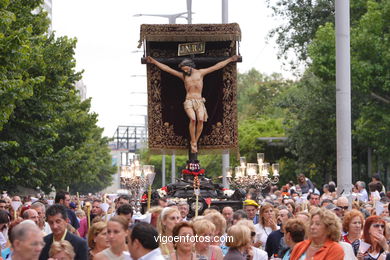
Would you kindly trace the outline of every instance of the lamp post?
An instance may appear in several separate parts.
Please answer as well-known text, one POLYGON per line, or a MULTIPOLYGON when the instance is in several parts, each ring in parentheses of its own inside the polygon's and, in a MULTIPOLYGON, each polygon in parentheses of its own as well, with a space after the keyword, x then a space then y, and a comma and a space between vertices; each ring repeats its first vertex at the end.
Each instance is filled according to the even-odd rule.
POLYGON ((153 165, 141 165, 140 156, 139 154, 135 154, 132 160, 130 160, 128 165, 122 166, 121 173, 121 184, 124 189, 129 190, 132 198, 132 205, 135 212, 139 215, 141 210, 141 205, 140 200, 143 193, 146 187, 148 188, 148 209, 150 208, 150 204, 152 187, 151 187, 155 177, 155 170, 153 165))
POLYGON ((143 168, 144 174, 147 181, 148 187, 148 193, 147 206, 147 210, 151 209, 150 208, 151 200, 152 184, 154 180, 155 176, 155 170, 153 165, 144 165, 143 168))
POLYGON ((180 12, 182 13, 170 14, 135 14, 134 17, 147 16, 154 16, 159 17, 168 18, 169 24, 176 24, 176 19, 179 18, 183 18, 187 19, 189 18, 182 15, 187 14, 188 16, 188 12, 180 12))
POLYGON ((270 167, 270 163, 264 162, 264 153, 257 153, 257 159, 258 163, 246 163, 246 157, 240 157, 240 166, 235 166, 234 171, 235 175, 233 179, 233 167, 228 166, 227 171, 227 178, 230 184, 245 189, 254 188, 261 191, 268 187, 269 185, 273 185, 279 182, 280 171, 279 168, 279 164, 277 163, 272 164, 272 167, 270 167), (270 168, 273 170, 271 175, 270 168))

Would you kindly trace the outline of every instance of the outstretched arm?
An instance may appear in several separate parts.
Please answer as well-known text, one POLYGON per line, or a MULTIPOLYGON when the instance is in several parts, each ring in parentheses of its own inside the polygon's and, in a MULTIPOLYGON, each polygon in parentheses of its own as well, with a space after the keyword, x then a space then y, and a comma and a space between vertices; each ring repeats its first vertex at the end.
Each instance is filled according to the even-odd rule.
POLYGON ((149 56, 146 59, 147 63, 150 63, 155 65, 162 70, 174 76, 178 77, 183 80, 183 74, 178 71, 175 70, 164 64, 159 62, 153 58, 149 56))
POLYGON ((218 70, 224 67, 231 62, 233 62, 237 61, 239 56, 235 55, 231 57, 212 66, 208 68, 202 69, 200 70, 203 75, 205 75, 217 70, 218 70))

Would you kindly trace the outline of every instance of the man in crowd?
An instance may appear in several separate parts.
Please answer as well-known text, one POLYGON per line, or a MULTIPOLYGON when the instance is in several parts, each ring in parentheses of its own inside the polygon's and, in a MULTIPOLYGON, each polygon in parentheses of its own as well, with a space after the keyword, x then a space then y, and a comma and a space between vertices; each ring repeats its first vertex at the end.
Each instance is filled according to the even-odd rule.
POLYGON ((4 210, 8 211, 7 204, 5 200, 1 199, 0 200, 0 210, 4 210))
POLYGON ((159 244, 157 240, 158 234, 157 230, 151 225, 147 223, 141 222, 134 225, 131 232, 130 237, 128 244, 128 248, 132 258, 135 260, 141 259, 144 260, 164 260, 165 258, 163 257, 159 248, 159 244))
POLYGON ((286 243, 284 241, 284 235, 283 231, 282 224, 287 222, 289 218, 293 218, 293 215, 289 210, 285 209, 281 209, 278 214, 277 221, 277 223, 280 227, 280 229, 271 232, 267 239, 265 249, 269 257, 270 257, 276 254, 279 255, 281 254, 278 252, 284 251, 287 247, 286 243))
POLYGON ((74 235, 67 231, 67 210, 64 205, 54 204, 47 209, 46 214, 46 218, 52 230, 52 234, 47 235, 44 239, 45 245, 40 255, 39 260, 47 260, 49 257, 49 251, 52 244, 55 241, 67 240, 73 247, 75 254, 75 260, 83 260, 88 259, 88 249, 87 242, 83 239, 79 237, 74 235))
POLYGON ((157 206, 159 206, 163 208, 168 207, 168 200, 165 198, 159 198, 155 201, 154 205, 157 206))
POLYGON ((116 212, 120 206, 127 204, 129 205, 131 199, 129 195, 123 194, 122 193, 115 201, 115 211, 107 216, 108 219, 108 221, 111 217, 116 216, 117 213, 116 212))
POLYGON ((248 219, 248 215, 247 214, 244 210, 241 209, 236 211, 233 214, 233 223, 232 223, 233 225, 237 223, 239 220, 244 219, 248 219))
POLYGON ((347 211, 349 207, 349 203, 347 198, 342 196, 337 199, 336 206, 339 208, 340 212, 340 218, 343 219, 344 215, 347 211))
POLYGON ((384 186, 381 181, 380 174, 378 173, 372 176, 372 182, 377 183, 379 183, 381 188, 382 189, 377 190, 380 192, 386 193, 386 190, 384 186))
POLYGON ((247 217, 249 220, 253 220, 254 224, 256 224, 259 222, 259 218, 257 214, 258 213, 258 209, 259 205, 253 200, 249 200, 249 199, 244 201, 244 209, 247 215, 247 217))
POLYGON ((313 206, 318 207, 320 203, 320 195, 316 193, 310 193, 308 196, 308 200, 311 206, 313 206))
POLYGON ((30 209, 25 210, 22 215, 22 218, 25 220, 29 220, 27 219, 34 221, 34 224, 35 222, 38 227, 39 225, 39 219, 38 214, 36 210, 30 208, 30 209))
POLYGON ((21 198, 19 198, 21 197, 16 195, 12 197, 12 201, 15 201, 22 202, 21 198))
MULTIPOLYGON (((11 233, 10 240, 12 247, 13 251, 12 256, 12 260, 38 260, 42 249, 44 246, 43 235, 40 230, 38 226, 33 223, 35 222, 29 221, 24 221, 13 228, 11 233)), ((10 257, 7 259, 11 259, 10 257)))
POLYGON ((368 193, 366 189, 366 185, 365 182, 361 181, 357 181, 356 183, 356 187, 358 191, 358 200, 364 202, 368 202, 368 193))
POLYGON ((126 204, 130 204, 131 197, 130 199, 129 195, 123 194, 119 196, 115 204, 115 208, 117 209, 121 206, 126 204))
POLYGON ((49 225, 45 220, 45 215, 46 209, 44 204, 38 201, 32 204, 30 208, 36 211, 38 215, 38 225, 44 234, 45 235, 47 235, 51 233, 51 230, 49 225))
POLYGON ((332 204, 333 204, 333 201, 329 199, 325 199, 321 201, 320 206, 320 207, 325 208, 327 205, 332 204))
POLYGON ((132 222, 133 210, 131 205, 129 204, 125 204, 121 206, 116 210, 116 214, 119 216, 122 216, 128 220, 130 225, 132 222))
MULTIPOLYGON (((23 203, 20 197, 21 196, 13 196, 11 200, 11 202, 16 201, 14 202, 19 202, 21 203, 19 207, 16 211, 18 216, 20 216, 20 212, 21 212, 23 205, 23 203)), ((14 209, 11 207, 9 207, 9 211, 11 214, 11 216, 14 216, 15 212, 14 214, 14 209)))
MULTIPOLYGON (((92 205, 89 223, 92 225, 92 220, 96 217, 103 218, 104 213, 101 207, 101 205, 102 201, 98 199, 95 199, 92 204, 92 205)), ((86 216, 86 217, 80 220, 80 226, 78 230, 79 233, 81 237, 85 238, 87 234, 89 229, 88 226, 88 216, 86 216)))
POLYGON ((227 206, 222 209, 222 214, 224 217, 226 221, 227 225, 227 229, 232 225, 233 221, 233 209, 229 206, 227 206))
POLYGON ((189 221, 189 218, 188 220, 187 216, 189 213, 189 206, 187 202, 181 201, 183 202, 178 203, 178 208, 180 212, 181 218, 182 216, 182 221, 189 221))
POLYGON ((57 204, 64 205, 66 209, 67 215, 71 225, 76 229, 78 229, 80 226, 76 216, 73 210, 70 209, 70 204, 71 200, 69 192, 59 191, 61 192, 57 192, 55 198, 55 203, 57 204))

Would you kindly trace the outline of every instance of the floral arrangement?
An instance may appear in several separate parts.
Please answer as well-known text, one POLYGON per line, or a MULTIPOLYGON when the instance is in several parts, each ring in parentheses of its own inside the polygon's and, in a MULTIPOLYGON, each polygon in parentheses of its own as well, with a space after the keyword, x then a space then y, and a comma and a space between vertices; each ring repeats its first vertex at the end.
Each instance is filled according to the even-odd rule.
POLYGON ((157 189, 157 191, 160 197, 166 197, 167 195, 167 190, 168 192, 167 186, 165 186, 159 189, 157 189))
POLYGON ((234 194, 235 191, 230 189, 223 189, 223 192, 225 196, 230 197, 234 194))
POLYGON ((201 169, 196 171, 192 170, 184 169, 182 170, 182 174, 193 175, 193 176, 204 175, 205 171, 205 169, 201 169))

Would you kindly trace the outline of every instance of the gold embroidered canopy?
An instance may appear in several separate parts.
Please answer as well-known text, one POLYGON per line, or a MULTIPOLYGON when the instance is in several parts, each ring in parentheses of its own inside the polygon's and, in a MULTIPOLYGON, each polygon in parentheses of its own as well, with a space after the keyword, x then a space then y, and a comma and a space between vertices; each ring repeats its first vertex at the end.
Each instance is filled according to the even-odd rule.
POLYGON ((140 42, 139 48, 143 41, 168 42, 175 41, 175 42, 179 41, 183 42, 200 41, 210 42, 223 41, 241 41, 241 33, 239 25, 236 23, 229 24, 145 24, 141 25, 141 30, 139 44, 140 42))
MULTIPOLYGON (((177 57, 179 44, 195 42, 205 42, 205 52, 192 57, 196 64, 196 68, 205 68, 213 65, 220 61, 238 53, 237 41, 241 40, 241 33, 238 23, 230 24, 162 24, 154 25, 148 24, 141 25, 141 33, 140 44, 144 43, 146 55, 154 57, 174 69, 178 70, 178 65, 184 57, 177 57)), ((188 126, 189 121, 183 108, 186 92, 183 82, 178 78, 163 71, 151 64, 147 64, 148 114, 148 142, 150 151, 158 153, 169 153, 170 150, 174 150, 178 153, 186 153, 189 141, 188 126)), ((205 105, 210 119, 205 124, 199 142, 199 154, 208 153, 212 151, 229 150, 237 151, 238 143, 237 118, 237 72, 235 63, 231 63, 222 69, 204 76, 202 96, 206 99, 205 105)))

